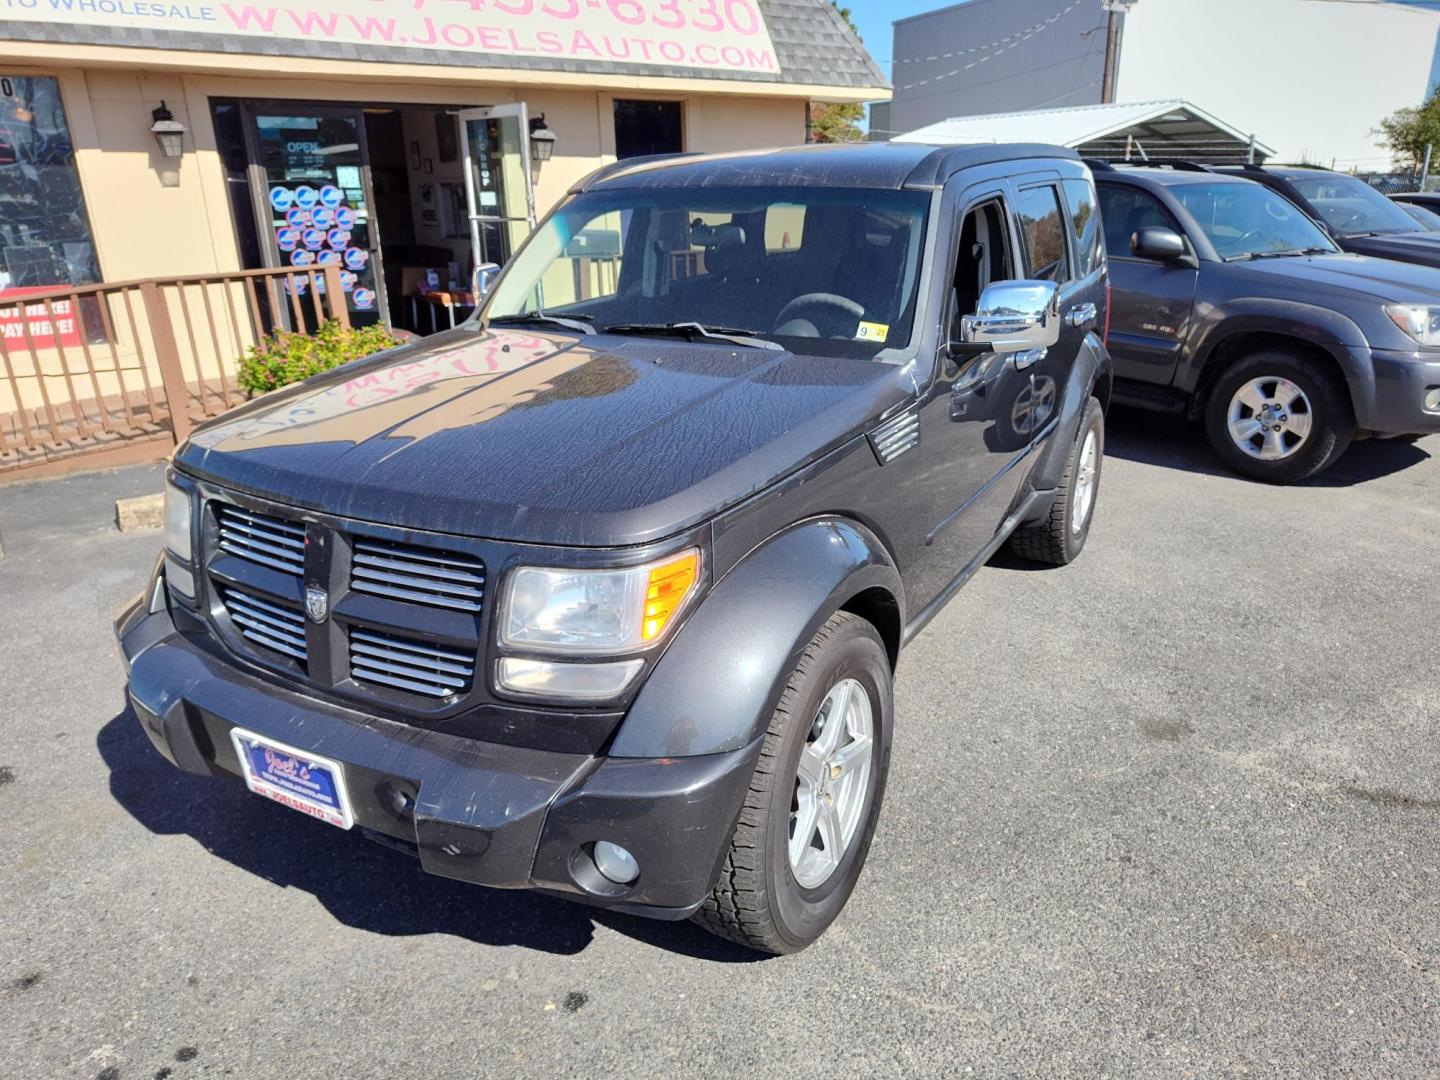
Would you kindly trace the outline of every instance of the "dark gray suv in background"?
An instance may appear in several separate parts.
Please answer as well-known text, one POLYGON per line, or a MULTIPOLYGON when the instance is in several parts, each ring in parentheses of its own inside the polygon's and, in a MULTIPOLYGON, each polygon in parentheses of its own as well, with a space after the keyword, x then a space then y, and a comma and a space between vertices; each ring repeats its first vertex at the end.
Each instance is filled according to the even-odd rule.
POLYGON ((893 727, 892 678, 903 647, 1006 540, 1033 561, 1064 565, 1084 548, 1097 501, 1111 373, 1105 345, 1106 269, 1091 174, 1070 152, 1047 146, 930 147, 870 145, 621 163, 582 182, 532 234, 469 324, 263 397, 199 430, 176 452, 168 486, 166 546, 149 587, 117 621, 135 715, 161 754, 186 771, 244 779, 252 791, 339 828, 358 827, 414 851, 426 871, 485 885, 537 889, 658 918, 689 918, 754 949, 788 953, 811 943, 839 913, 862 870, 884 792, 893 727), (579 236, 616 235, 619 256, 596 261, 579 236))
POLYGON ((1336 461, 1356 436, 1406 437, 1440 430, 1440 273, 1426 267, 1343 252, 1301 209, 1265 185, 1197 167, 1135 168, 1094 163, 1113 279, 1109 345, 1114 357, 1117 401, 1201 419, 1215 451, 1232 469, 1262 480, 1284 484, 1313 476, 1336 461))

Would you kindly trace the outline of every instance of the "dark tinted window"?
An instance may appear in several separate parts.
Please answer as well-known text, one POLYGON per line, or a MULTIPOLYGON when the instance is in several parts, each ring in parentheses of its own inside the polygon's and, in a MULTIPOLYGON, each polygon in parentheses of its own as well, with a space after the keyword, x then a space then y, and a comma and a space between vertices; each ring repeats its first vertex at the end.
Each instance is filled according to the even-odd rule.
POLYGON ((1064 282, 1070 279, 1064 221, 1056 190, 1052 185, 1021 190, 1017 205, 1026 244, 1028 275, 1031 279, 1064 282))
POLYGON ((1172 217, 1155 198, 1140 189, 1102 184, 1099 188, 1101 215, 1107 251, 1113 257, 1132 257, 1130 239, 1140 228, 1155 227, 1179 230, 1172 217))
POLYGON ((614 114, 617 158, 623 159, 637 156, 683 152, 682 105, 678 102, 635 100, 614 100, 614 114))
POLYGON ((1062 185, 1068 206, 1075 241, 1076 263, 1075 277, 1084 277, 1099 266, 1103 255, 1100 243, 1100 217, 1097 212, 1095 190, 1091 183, 1085 180, 1067 179, 1062 185))

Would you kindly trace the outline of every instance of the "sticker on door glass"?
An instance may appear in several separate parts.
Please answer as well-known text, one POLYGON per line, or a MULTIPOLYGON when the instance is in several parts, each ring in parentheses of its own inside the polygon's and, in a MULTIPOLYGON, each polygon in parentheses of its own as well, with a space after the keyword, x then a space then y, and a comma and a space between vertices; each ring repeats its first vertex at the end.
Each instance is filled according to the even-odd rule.
POLYGON ((309 267, 315 263, 316 257, 314 252, 307 250, 298 250, 291 253, 290 260, 293 266, 300 267, 309 267))
POLYGON ((887 339, 890 325, 863 321, 858 324, 855 340, 883 342, 887 339))
POLYGON ((344 260, 346 267, 352 270, 359 271, 364 269, 368 261, 368 252, 362 249, 351 247, 344 252, 344 260))
POLYGON ((362 310, 369 309, 374 305, 375 299, 375 294, 373 290, 366 288, 355 288, 352 294, 352 297, 355 307, 362 310))
POLYGON ((334 211, 323 206, 318 206, 311 213, 312 224, 318 228, 323 229, 328 229, 334 225, 335 216, 334 211))
POLYGON ((357 276, 354 272, 347 270, 341 270, 339 275, 342 291, 349 292, 353 289, 357 281, 357 276))
POLYGON ((324 185, 320 191, 319 200, 324 207, 333 210, 339 206, 343 200, 343 194, 339 188, 333 185, 324 185))
POLYGON ((300 242, 300 233, 298 229, 286 226, 276 230, 276 240, 280 251, 285 252, 294 251, 300 242))
POLYGON ((311 228, 305 230, 302 236, 302 241, 307 249, 311 251, 317 251, 324 247, 326 240, 326 235, 321 229, 311 228))
POLYGON ((289 209, 293 202, 293 193, 287 187, 277 186, 271 189, 269 193, 269 200, 272 207, 277 213, 282 213, 289 209))
POLYGON ((335 211, 335 222, 338 227, 345 230, 352 230, 356 221, 356 217, 355 212, 351 208, 342 206, 335 211))
POLYGON ((295 190, 294 197, 296 205, 303 209, 308 210, 312 209, 319 200, 319 193, 313 188, 308 185, 302 185, 295 190))
POLYGON ((318 253, 317 260, 318 265, 339 265, 341 261, 341 257, 340 253, 333 250, 323 250, 318 253))
POLYGON ((329 231, 327 238, 330 247, 338 251, 343 251, 350 243, 352 236, 351 232, 347 230, 339 228, 334 228, 329 231))
POLYGON ((286 224, 297 229, 307 227, 311 222, 309 211, 297 207, 293 207, 286 212, 285 216, 286 224))

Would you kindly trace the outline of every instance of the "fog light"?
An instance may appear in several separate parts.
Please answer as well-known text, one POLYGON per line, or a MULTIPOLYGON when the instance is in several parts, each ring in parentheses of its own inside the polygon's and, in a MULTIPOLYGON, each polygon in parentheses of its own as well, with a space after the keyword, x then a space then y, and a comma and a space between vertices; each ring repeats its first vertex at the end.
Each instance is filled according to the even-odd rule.
POLYGON ((634 881, 639 875, 638 863, 632 854, 622 847, 606 841, 595 842, 593 855, 596 866, 603 876, 616 884, 625 885, 634 881))
POLYGON ((640 659, 612 662, 582 664, 544 661, 507 657, 500 660, 497 669, 497 680, 499 688, 509 693, 575 701, 605 701, 619 696, 642 669, 644 661, 640 659))
POLYGON ((1426 411, 1435 412, 1440 412, 1440 387, 1428 389, 1424 399, 1424 407, 1426 411))

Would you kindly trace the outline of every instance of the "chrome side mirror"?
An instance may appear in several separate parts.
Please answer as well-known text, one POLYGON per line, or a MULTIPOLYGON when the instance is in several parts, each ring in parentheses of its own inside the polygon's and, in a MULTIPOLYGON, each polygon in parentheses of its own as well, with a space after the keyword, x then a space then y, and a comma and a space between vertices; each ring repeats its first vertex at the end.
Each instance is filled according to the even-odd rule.
POLYGON ((472 290, 474 294, 477 306, 488 294, 501 270, 499 265, 492 263, 485 263, 476 265, 472 277, 472 290))
POLYGON ((991 350, 1004 354, 1047 348, 1056 344, 1060 336, 1059 287, 1054 281, 1015 280, 992 283, 982 291, 976 314, 962 316, 959 342, 952 344, 952 351, 971 352, 991 350))

